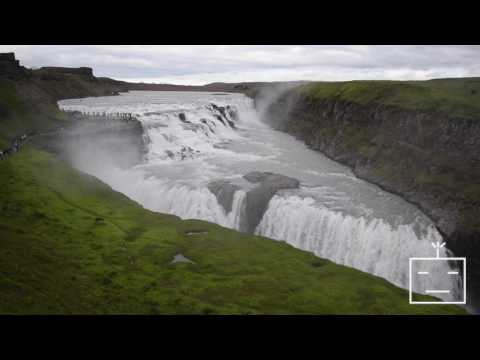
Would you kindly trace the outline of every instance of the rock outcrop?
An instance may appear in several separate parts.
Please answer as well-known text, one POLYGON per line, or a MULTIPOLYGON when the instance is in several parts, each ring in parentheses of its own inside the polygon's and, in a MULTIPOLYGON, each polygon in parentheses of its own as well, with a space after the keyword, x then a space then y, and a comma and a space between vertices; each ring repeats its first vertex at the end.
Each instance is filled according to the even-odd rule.
POLYGON ((218 180, 208 184, 208 188, 216 197, 218 202, 224 209, 227 214, 232 211, 233 200, 235 192, 240 189, 240 186, 236 185, 224 180, 218 180))
POLYGON ((244 178, 251 183, 258 184, 256 187, 248 191, 246 195, 245 210, 245 217, 240 229, 250 233, 253 233, 260 222, 266 210, 267 210, 270 199, 280 190, 298 188, 300 183, 297 179, 291 178, 283 175, 266 172, 252 172, 245 175, 244 178))
MULTIPOLYGON (((253 171, 243 176, 252 186, 247 189, 246 196, 242 204, 240 216, 240 230, 249 233, 253 233, 260 222, 266 210, 271 199, 279 190, 292 189, 298 188, 300 183, 297 179, 274 173, 253 171)), ((235 192, 243 188, 226 180, 217 180, 208 184, 208 188, 216 197, 218 202, 224 209, 227 214, 231 212, 234 198, 235 192)))
POLYGON ((0 53, 0 78, 4 77, 6 78, 17 79, 18 77, 27 75, 28 71, 25 67, 21 66, 19 60, 16 60, 14 53, 0 53))

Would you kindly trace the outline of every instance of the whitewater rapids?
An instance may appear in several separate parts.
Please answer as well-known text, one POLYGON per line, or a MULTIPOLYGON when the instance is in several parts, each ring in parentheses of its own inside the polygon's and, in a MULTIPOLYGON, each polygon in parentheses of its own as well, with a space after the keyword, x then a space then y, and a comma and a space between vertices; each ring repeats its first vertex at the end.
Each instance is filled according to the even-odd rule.
MULTIPOLYGON (((148 150, 142 163, 130 169, 113 168, 107 164, 85 156, 80 152, 71 155, 76 167, 99 178, 114 188, 153 211, 174 214, 184 219, 192 218, 205 220, 238 230, 245 215, 246 192, 253 186, 241 177, 251 171, 267 171, 295 178, 300 181, 300 188, 280 191, 270 200, 268 207, 255 230, 256 234, 283 241, 324 258, 382 277, 396 285, 408 289, 409 257, 435 257, 431 242, 442 242, 442 237, 428 218, 413 206, 400 198, 355 177, 349 169, 308 148, 289 135, 273 130, 263 123, 255 111, 252 100, 241 94, 182 92, 160 92, 134 91, 117 96, 64 100, 58 103, 65 110, 106 113, 131 112, 142 124, 148 150), (226 180, 239 187, 234 193, 231 211, 227 213, 207 186, 211 181, 226 180)), ((462 291, 461 281, 450 277, 432 278, 431 287, 451 290, 455 293, 462 291)), ((430 270, 444 273, 457 269, 452 262, 432 263, 430 270)), ((447 249, 442 247, 440 257, 452 256, 447 249)))

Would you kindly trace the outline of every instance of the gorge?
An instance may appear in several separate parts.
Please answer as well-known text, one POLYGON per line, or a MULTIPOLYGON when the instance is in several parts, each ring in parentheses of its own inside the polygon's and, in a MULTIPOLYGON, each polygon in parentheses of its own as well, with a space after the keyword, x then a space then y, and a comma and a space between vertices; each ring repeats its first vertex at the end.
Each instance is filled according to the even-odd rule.
MULTIPOLYGON (((451 233, 439 224, 445 216, 434 217, 425 206, 417 206, 396 189, 363 175, 349 160, 328 150, 357 137, 344 129, 345 138, 327 138, 332 131, 315 122, 329 104, 304 103, 298 92, 311 85, 305 82, 273 83, 210 84, 204 87, 179 87, 175 85, 133 84, 94 76, 92 69, 46 68, 32 70, 21 67, 13 56, 6 56, 5 73, 0 73, 0 145, 5 149, 11 139, 25 133, 45 134, 30 138, 19 153, 0 161, 0 236, 4 262, 0 265, 2 293, 0 311, 20 313, 126 313, 461 313, 465 310, 456 306, 429 307, 408 305, 408 258, 434 255, 431 243, 449 240, 451 233), (130 114, 127 122, 115 120, 118 113, 130 114), (316 144, 309 138, 322 131, 316 144)), ((461 291, 462 283, 450 277, 432 281, 431 286, 461 291)), ((430 271, 458 271, 458 265, 453 261, 431 267, 430 271)), ((441 250, 441 256, 460 255, 450 244, 441 250)), ((475 305, 468 303, 468 311, 475 311, 475 305)), ((350 114, 340 106, 339 113, 350 114)))
MULTIPOLYGON (((402 199, 355 177, 349 169, 324 157, 320 153, 310 150, 292 137, 272 129, 261 121, 250 99, 241 94, 219 94, 188 92, 140 92, 134 91, 117 96, 60 101, 60 107, 65 110, 100 113, 105 112, 132 112, 142 124, 148 149, 143 162, 129 169, 122 169, 109 165, 108 154, 87 152, 92 147, 83 145, 78 149, 70 149, 72 164, 81 170, 95 176, 150 210, 177 215, 185 219, 201 219, 242 231, 285 241, 301 249, 312 252, 318 256, 380 276, 398 286, 408 289, 408 258, 413 257, 427 257, 433 254, 431 242, 442 241, 442 236, 436 229, 435 224, 419 210, 402 199)), ((430 286, 461 290, 461 283, 445 278, 446 283, 435 283, 430 286)), ((431 267, 431 271, 447 271, 457 265, 445 263, 445 269, 431 267)), ((448 250, 442 249, 442 257, 449 256, 448 250)))
POLYGON ((268 98, 262 109, 266 122, 275 128, 288 133, 331 158, 349 166, 358 177, 378 185, 385 190, 399 195, 419 208, 431 218, 447 243, 448 248, 458 256, 466 256, 469 263, 467 277, 470 304, 478 308, 480 268, 479 229, 480 129, 478 121, 480 80, 476 78, 460 79, 439 79, 427 81, 396 82, 392 81, 360 81, 329 83, 315 83, 287 89, 277 89, 275 99, 271 100, 269 94, 257 93, 257 101, 262 103, 261 98, 268 98))

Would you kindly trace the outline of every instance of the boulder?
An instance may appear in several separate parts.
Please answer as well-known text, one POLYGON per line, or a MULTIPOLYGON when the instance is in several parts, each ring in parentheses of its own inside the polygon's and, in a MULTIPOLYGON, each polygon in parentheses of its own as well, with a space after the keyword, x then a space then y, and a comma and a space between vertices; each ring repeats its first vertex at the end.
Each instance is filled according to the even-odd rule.
POLYGON ((233 200, 235 192, 240 189, 240 187, 229 182, 224 180, 217 180, 219 181, 214 181, 208 184, 208 188, 216 197, 219 204, 223 207, 227 214, 232 211, 233 200))
POLYGON ((183 113, 179 113, 178 116, 181 121, 185 123, 190 123, 190 122, 186 120, 186 115, 183 113))
POLYGON ((182 254, 180 253, 176 255, 175 255, 173 259, 170 263, 170 264, 183 263, 190 263, 194 264, 195 262, 189 259, 182 254))
POLYGON ((258 186, 247 192, 246 197, 245 213, 246 217, 242 220, 241 230, 251 233, 253 233, 260 222, 266 210, 267 210, 270 199, 280 190, 285 189, 294 189, 299 187, 300 183, 297 179, 278 174, 267 172, 260 172, 254 171, 245 175, 244 178, 251 183, 258 184, 258 186))

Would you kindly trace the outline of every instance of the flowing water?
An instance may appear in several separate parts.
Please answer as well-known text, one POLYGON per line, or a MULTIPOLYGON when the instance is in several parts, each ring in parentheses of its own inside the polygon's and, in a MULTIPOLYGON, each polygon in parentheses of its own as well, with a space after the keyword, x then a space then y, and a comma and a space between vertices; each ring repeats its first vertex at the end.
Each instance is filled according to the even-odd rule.
MULTIPOLYGON (((301 142, 286 134, 273 130, 262 122, 254 108, 252 100, 241 94, 186 92, 159 92, 135 91, 118 96, 65 100, 59 103, 62 109, 89 112, 131 112, 141 121, 148 150, 143 163, 129 169, 113 168, 104 162, 90 161, 77 161, 76 166, 100 179, 150 210, 214 222, 227 227, 239 229, 244 212, 246 193, 253 186, 242 177, 250 171, 267 171, 295 178, 300 181, 300 188, 280 191, 270 200, 268 207, 256 228, 255 233, 286 242, 298 248, 312 252, 319 256, 380 276, 397 285, 408 289, 409 257, 435 257, 431 243, 443 240, 430 220, 415 207, 398 197, 355 177, 349 169, 308 148, 301 142), (227 180, 240 188, 234 193, 231 211, 227 212, 207 186, 214 180, 227 180)), ((461 281, 445 276, 429 280, 434 288, 451 289, 455 292, 461 291, 461 281)), ((430 271, 437 271, 445 274, 456 266, 450 262, 432 262, 430 271)), ((440 257, 452 256, 447 249, 441 248, 440 257)))

